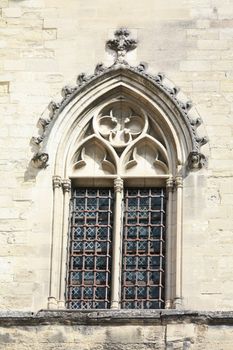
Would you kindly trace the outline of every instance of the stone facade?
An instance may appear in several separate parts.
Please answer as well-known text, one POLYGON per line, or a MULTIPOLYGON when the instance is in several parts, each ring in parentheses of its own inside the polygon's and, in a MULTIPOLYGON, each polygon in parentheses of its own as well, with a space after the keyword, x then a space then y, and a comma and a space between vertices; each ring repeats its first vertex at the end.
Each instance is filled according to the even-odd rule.
MULTIPOLYGON (((34 349, 70 349, 77 345, 81 350, 114 349, 216 349, 231 350, 233 341, 232 324, 233 290, 232 270, 233 260, 232 250, 233 216, 233 122, 233 5, 231 0, 148 0, 142 1, 120 0, 70 0, 66 2, 59 0, 0 0, 0 108, 1 112, 0 191, 1 200, 0 207, 0 288, 1 328, 0 349, 30 349, 33 343, 34 349), (127 59, 131 66, 138 67, 140 62, 148 62, 147 73, 153 75, 162 72, 181 89, 178 96, 183 101, 193 100, 192 112, 204 122, 197 130, 200 137, 208 137, 209 142, 202 146, 202 152, 209 164, 185 175, 184 182, 180 262, 181 266, 182 309, 195 311, 192 315, 180 316, 178 311, 165 321, 158 321, 158 315, 148 322, 145 314, 140 321, 121 318, 119 326, 115 315, 109 325, 98 319, 94 322, 76 320, 72 321, 63 314, 56 315, 59 321, 54 320, 49 312, 42 316, 36 316, 39 309, 47 309, 50 283, 53 197, 53 158, 47 162, 46 155, 35 159, 38 167, 32 167, 32 159, 37 153, 37 145, 30 140, 41 135, 40 117, 43 121, 51 114, 51 101, 61 102, 61 88, 68 85, 75 86, 77 76, 83 72, 92 75, 97 63, 102 61, 105 66, 112 66, 115 56, 109 47, 105 47, 106 40, 113 39, 115 28, 127 27, 138 42, 137 48, 128 52, 127 59), (219 320, 217 311, 224 311, 219 320)), ((54 146, 60 134, 56 134, 53 141, 54 146)))

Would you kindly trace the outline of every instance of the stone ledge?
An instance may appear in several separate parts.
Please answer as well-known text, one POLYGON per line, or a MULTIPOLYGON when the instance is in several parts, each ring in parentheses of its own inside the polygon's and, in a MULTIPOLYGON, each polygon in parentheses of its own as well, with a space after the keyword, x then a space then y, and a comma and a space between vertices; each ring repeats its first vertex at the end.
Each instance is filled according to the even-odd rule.
POLYGON ((156 325, 178 324, 187 323, 214 325, 228 325, 233 326, 233 311, 218 311, 212 312, 180 310, 100 310, 98 311, 94 310, 41 310, 35 313, 31 312, 9 311, 0 311, 0 326, 35 326, 56 324, 65 325, 127 325, 141 325, 145 324, 156 325))

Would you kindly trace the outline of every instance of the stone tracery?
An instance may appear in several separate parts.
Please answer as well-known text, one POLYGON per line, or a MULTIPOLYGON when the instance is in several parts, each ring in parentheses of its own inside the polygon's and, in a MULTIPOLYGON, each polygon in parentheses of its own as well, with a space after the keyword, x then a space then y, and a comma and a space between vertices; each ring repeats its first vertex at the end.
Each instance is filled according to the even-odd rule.
MULTIPOLYGON (((70 102, 90 86, 109 76, 120 75, 121 79, 125 76, 132 76, 133 79, 137 79, 140 83, 148 86, 152 84, 161 96, 163 100, 166 99, 168 104, 171 102, 182 120, 183 125, 185 126, 190 145, 186 157, 182 164, 189 170, 195 170, 203 168, 207 162, 205 155, 200 152, 200 148, 209 140, 205 137, 199 137, 197 134, 197 128, 201 123, 201 117, 192 113, 192 103, 188 99, 184 100, 180 98, 180 89, 165 77, 163 73, 158 73, 157 75, 153 75, 146 72, 147 67, 147 63, 141 63, 135 67, 129 65, 125 59, 127 52, 137 47, 137 40, 130 38, 130 31, 124 28, 115 31, 115 39, 107 41, 107 47, 116 52, 113 65, 106 67, 101 63, 97 64, 94 74, 88 75, 81 73, 77 79, 77 86, 72 87, 66 86, 62 89, 63 100, 58 103, 52 101, 49 106, 49 116, 45 118, 40 118, 40 123, 42 130, 39 136, 32 138, 32 142, 36 145, 38 151, 32 159, 35 167, 39 168, 38 163, 34 161, 41 153, 49 155, 46 146, 47 140, 52 126, 59 115, 66 107, 70 102), (192 154, 199 154, 195 157, 195 161, 190 161, 192 154)), ((143 128, 140 117, 136 119, 131 115, 128 116, 129 120, 125 119, 124 121, 114 117, 113 113, 104 115, 99 119, 100 127, 99 134, 118 148, 122 148, 138 136, 137 135, 143 128)))
POLYGON ((132 107, 130 103, 126 100, 122 103, 116 102, 111 104, 111 102, 92 118, 85 128, 93 130, 93 134, 86 136, 84 132, 83 138, 79 142, 74 160, 73 170, 76 175, 76 169, 79 170, 76 176, 81 177, 85 174, 92 174, 92 177, 109 174, 116 174, 120 176, 131 174, 135 172, 140 176, 169 174, 167 151, 161 142, 156 139, 153 125, 150 121, 145 110, 140 110, 136 106, 132 107), (112 153, 116 157, 111 157, 112 153))
POLYGON ((146 120, 141 116, 137 115, 129 106, 120 104, 120 105, 116 104, 111 107, 107 115, 98 115, 96 119, 96 128, 100 135, 107 139, 113 147, 120 148, 127 146, 130 142, 141 134, 146 124, 146 120))

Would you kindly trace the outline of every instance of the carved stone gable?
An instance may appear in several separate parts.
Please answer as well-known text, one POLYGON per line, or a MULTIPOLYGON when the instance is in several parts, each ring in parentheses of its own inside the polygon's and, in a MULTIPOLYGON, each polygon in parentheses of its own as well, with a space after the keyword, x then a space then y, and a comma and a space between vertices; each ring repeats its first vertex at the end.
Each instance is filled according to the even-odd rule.
MULTIPOLYGON (((49 114, 44 118, 40 118, 39 123, 41 128, 39 136, 31 138, 37 150, 32 159, 32 164, 39 169, 46 168, 49 157, 49 152, 47 145, 52 129, 60 115, 68 108, 69 104, 79 100, 79 96, 83 96, 95 88, 102 90, 101 85, 111 80, 125 86, 126 83, 135 85, 136 89, 145 91, 152 93, 155 103, 162 107, 165 113, 173 114, 170 119, 172 124, 176 122, 175 130, 180 130, 183 135, 186 152, 185 159, 180 160, 183 166, 190 170, 197 170, 203 168, 207 162, 205 155, 200 152, 200 148, 209 140, 205 137, 198 137, 197 130, 201 123, 201 119, 194 109, 190 100, 184 98, 184 95, 180 93, 180 89, 177 87, 161 73, 155 75, 147 73, 147 63, 141 63, 135 67, 130 66, 126 60, 127 52, 136 48, 137 44, 137 40, 130 38, 130 34, 129 30, 121 28, 115 32, 115 38, 107 41, 106 46, 117 53, 113 63, 110 67, 106 67, 101 63, 97 64, 93 75, 88 75, 82 72, 77 79, 77 85, 73 87, 66 86, 62 90, 63 99, 58 103, 52 101, 49 106, 49 114)), ((112 173, 113 172, 114 162, 107 163, 111 152, 117 153, 122 152, 125 147, 129 147, 133 141, 135 144, 134 149, 130 154, 128 164, 125 168, 129 169, 139 156, 139 142, 141 147, 154 149, 155 158, 157 166, 161 152, 158 152, 158 146, 151 147, 151 142, 142 143, 140 137, 145 134, 148 127, 146 114, 136 112, 134 107, 123 103, 119 109, 119 103, 114 103, 103 110, 96 116, 92 122, 97 144, 103 145, 104 142, 109 148, 118 149, 106 152, 106 147, 100 147, 98 156, 99 162, 112 173)), ((77 166, 80 167, 80 161, 84 162, 86 158, 90 156, 90 151, 87 142, 77 161, 77 166)), ((162 163, 166 164, 165 158, 162 163)))

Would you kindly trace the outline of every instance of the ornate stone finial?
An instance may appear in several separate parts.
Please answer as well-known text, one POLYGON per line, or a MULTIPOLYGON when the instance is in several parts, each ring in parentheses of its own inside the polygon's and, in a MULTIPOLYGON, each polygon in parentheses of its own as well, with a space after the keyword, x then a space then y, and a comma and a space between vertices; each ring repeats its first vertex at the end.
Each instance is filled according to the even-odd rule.
POLYGON ((155 76, 153 76, 153 79, 156 83, 161 84, 162 84, 163 81, 165 77, 165 74, 161 72, 160 72, 155 76))
POLYGON ((53 119, 54 115, 59 109, 61 105, 61 104, 54 101, 51 101, 49 104, 48 108, 50 112, 50 118, 53 119))
POLYGON ((148 66, 149 65, 145 62, 140 62, 138 66, 136 68, 137 71, 141 73, 141 72, 145 72, 147 70, 148 66))
POLYGON ((123 188, 123 180, 119 177, 115 179, 114 182, 114 186, 115 192, 122 192, 123 188))
POLYGON ((191 170, 197 170, 203 168, 207 163, 206 157, 202 154, 197 151, 191 151, 188 157, 188 169, 191 170))
POLYGON ((83 73, 79 74, 77 78, 77 82, 78 86, 80 86, 87 82, 89 80, 87 75, 86 73, 83 73))
POLYGON ((43 129, 44 131, 50 123, 52 121, 49 119, 39 118, 39 123, 40 125, 43 129))
POLYGON ((206 144, 207 142, 208 144, 209 139, 208 141, 208 137, 204 136, 205 137, 196 137, 196 141, 199 145, 199 147, 200 147, 206 144))
POLYGON ((63 87, 61 93, 64 98, 65 98, 71 95, 75 90, 75 88, 67 85, 63 87))
POLYGON ((52 181, 53 185, 53 189, 58 188, 62 187, 61 186, 61 177, 56 175, 54 177, 53 175, 52 181))
POLYGON ((192 126, 192 127, 196 128, 200 126, 202 124, 202 120, 199 116, 198 118, 194 119, 193 118, 190 122, 192 126))
POLYGON ((179 93, 180 89, 179 87, 175 86, 171 88, 168 88, 167 91, 173 96, 175 96, 179 93))
POLYGON ((126 56, 127 52, 132 50, 136 48, 137 46, 137 40, 130 38, 129 39, 130 31, 125 28, 121 28, 117 30, 114 32, 115 39, 108 40, 106 44, 108 48, 116 52, 117 55, 115 63, 124 63, 124 57, 126 56))
POLYGON ((49 157, 47 153, 37 153, 32 159, 33 162, 36 168, 41 169, 45 169, 48 165, 47 163, 49 159, 49 157))
POLYGON ((36 137, 32 137, 31 141, 35 144, 38 145, 43 141, 44 137, 44 135, 43 135, 36 137))
POLYGON ((62 187, 64 192, 68 192, 69 193, 71 189, 71 180, 69 179, 65 179, 63 180, 62 181, 62 187))
POLYGON ((95 75, 101 74, 102 73, 107 69, 102 62, 101 62, 97 64, 95 68, 95 72, 94 70, 95 75))
POLYGON ((193 106, 192 101, 189 100, 185 102, 181 102, 180 100, 180 105, 183 111, 187 114, 188 112, 192 107, 193 106))

